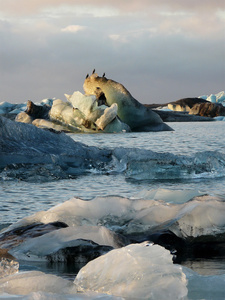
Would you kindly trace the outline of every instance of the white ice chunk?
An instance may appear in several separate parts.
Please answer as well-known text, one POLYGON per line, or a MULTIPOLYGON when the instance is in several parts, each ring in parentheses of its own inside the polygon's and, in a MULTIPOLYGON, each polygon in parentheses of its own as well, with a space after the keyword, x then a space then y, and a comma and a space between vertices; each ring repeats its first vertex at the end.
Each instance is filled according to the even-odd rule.
POLYGON ((107 125, 106 126, 104 129, 104 132, 109 133, 130 132, 131 132, 131 130, 129 126, 129 125, 126 124, 120 121, 121 120, 117 117, 107 125))
POLYGON ((15 119, 18 123, 19 122, 31 124, 33 120, 33 118, 25 112, 23 111, 18 114, 17 115, 15 119))
POLYGON ((55 99, 47 98, 45 99, 44 99, 39 103, 42 105, 47 105, 52 106, 55 99))
POLYGON ((18 272, 19 267, 19 263, 13 260, 5 258, 1 258, 0 261, 0 278, 3 277, 11 275, 18 272))
POLYGON ((216 100, 216 95, 212 94, 209 96, 208 96, 206 100, 212 102, 212 103, 216 103, 217 101, 216 102, 217 98, 216 100))
POLYGON ((0 294, 3 293, 13 294, 26 295, 32 292, 37 292, 39 291, 55 293, 76 293, 76 289, 74 285, 69 280, 63 279, 57 276, 53 275, 45 274, 41 272, 37 271, 30 272, 23 272, 12 275, 0 279, 0 294))
POLYGON ((217 95, 216 93, 217 102, 222 103, 225 101, 225 91, 223 91, 219 92, 217 95))
POLYGON ((225 121, 225 117, 223 116, 217 116, 219 117, 214 117, 214 120, 219 121, 225 121))
POLYGON ((162 247, 157 245, 151 245, 147 243, 143 243, 141 244, 132 244, 126 247, 119 249, 113 250, 106 254, 90 262, 80 270, 74 282, 78 291, 95 291, 97 292, 111 294, 129 299, 181 299, 187 295, 187 281, 181 267, 172 263, 172 255, 162 247))
POLYGON ((208 96, 209 95, 202 95, 197 98, 200 98, 206 100, 208 96))
POLYGON ((192 201, 185 204, 182 209, 180 209, 176 217, 177 223, 172 225, 171 229, 174 233, 178 235, 178 237, 181 233, 183 237, 188 236, 196 237, 206 235, 212 235, 224 233, 225 229, 225 207, 224 202, 218 201, 212 197, 208 196, 202 196, 197 199, 192 201))
POLYGON ((134 199, 138 199, 142 198, 143 199, 162 200, 169 203, 176 203, 176 204, 180 203, 184 203, 188 201, 197 196, 203 195, 203 193, 202 193, 197 190, 172 190, 160 188, 159 189, 149 190, 143 190, 137 194, 135 195, 134 199))
POLYGON ((24 242, 10 251, 11 254, 18 259, 31 260, 38 260, 38 258, 42 258, 42 259, 46 256, 54 253, 61 249, 68 247, 74 247, 79 246, 82 242, 78 239, 85 240, 90 240, 97 244, 117 248, 121 246, 121 243, 116 234, 108 229, 102 226, 79 226, 75 227, 69 227, 57 230, 54 231, 36 238, 30 239, 24 242))
POLYGON ((105 130, 103 129, 116 118, 118 110, 118 105, 115 103, 114 102, 111 106, 105 109, 104 113, 95 123, 101 130, 105 130))
POLYGON ((50 119, 62 122, 76 127, 82 125, 84 122, 85 124, 85 118, 81 111, 77 110, 79 109, 74 109, 71 103, 62 101, 63 100, 58 99, 53 102, 53 105, 49 113, 50 119))
POLYGON ((198 98, 201 98, 205 100, 209 101, 213 103, 220 103, 224 105, 225 107, 225 91, 222 91, 216 94, 206 95, 199 96, 198 98))
POLYGON ((87 120, 94 122, 103 115, 104 111, 107 107, 108 106, 103 105, 99 106, 95 95, 83 95, 81 92, 77 91, 72 94, 74 95, 70 95, 64 94, 67 99, 72 105, 72 106, 82 112, 87 120))
MULTIPOLYGON (((159 225, 164 225, 159 228, 170 230, 180 237, 195 237, 205 235, 211 235, 220 234, 225 232, 225 203, 221 201, 218 197, 208 196, 198 196, 187 202, 179 204, 168 203, 161 200, 141 199, 131 199, 113 196, 97 197, 89 201, 86 201, 78 198, 74 198, 52 208, 45 212, 39 212, 16 223, 7 228, 5 231, 22 226, 38 222, 47 223, 58 221, 64 222, 70 226, 94 225, 95 226, 102 225, 116 232, 127 234, 131 234, 148 232, 159 227, 159 225)), ((184 197, 188 196, 184 192, 184 197)))
POLYGON ((31 123, 36 126, 36 127, 49 129, 53 129, 57 131, 65 131, 80 132, 80 129, 74 126, 70 125, 67 126, 66 124, 57 124, 48 120, 42 119, 36 119, 31 123))
POLYGON ((86 116, 95 108, 93 107, 97 107, 97 100, 95 95, 84 95, 80 92, 78 91, 76 91, 72 94, 74 95, 69 95, 65 94, 66 97, 69 102, 71 103, 73 107, 78 109, 86 116))

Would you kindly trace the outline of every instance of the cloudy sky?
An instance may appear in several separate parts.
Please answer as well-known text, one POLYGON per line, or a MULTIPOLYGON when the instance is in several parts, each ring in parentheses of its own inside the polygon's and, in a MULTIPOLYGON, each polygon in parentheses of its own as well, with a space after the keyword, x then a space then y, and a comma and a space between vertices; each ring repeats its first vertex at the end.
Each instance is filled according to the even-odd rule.
POLYGON ((94 68, 100 76, 104 71, 107 77, 123 84, 137 100, 143 103, 164 103, 186 97, 192 97, 206 94, 217 93, 225 89, 225 0, 219 0, 118 0, 0 0, 0 101, 7 101, 17 103, 24 102, 28 100, 37 101, 46 98, 55 98, 65 99, 64 93, 70 94, 77 90, 83 92, 83 82, 87 73, 91 73, 94 68))

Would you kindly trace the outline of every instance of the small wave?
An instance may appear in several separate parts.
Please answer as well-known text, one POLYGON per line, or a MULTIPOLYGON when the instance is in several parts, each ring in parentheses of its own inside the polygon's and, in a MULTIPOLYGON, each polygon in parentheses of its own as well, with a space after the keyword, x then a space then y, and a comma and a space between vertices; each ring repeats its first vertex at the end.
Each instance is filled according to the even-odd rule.
MULTIPOLYGON (((225 155, 215 151, 199 152, 192 156, 186 156, 176 155, 169 153, 160 153, 144 150, 132 149, 127 153, 118 158, 118 164, 126 164, 125 175, 128 178, 139 180, 162 180, 185 179, 214 178, 225 177, 225 155)), ((118 149, 115 155, 118 155, 118 149)))
POLYGON ((83 158, 83 160, 79 159, 79 164, 76 156, 73 157, 64 155, 64 157, 57 156, 51 163, 12 163, 7 165, 0 174, 0 179, 5 181, 15 179, 30 182, 43 182, 75 178, 80 175, 97 174, 123 174, 127 179, 144 180, 179 180, 190 179, 219 178, 225 176, 225 155, 216 151, 206 152, 199 152, 191 156, 187 156, 175 155, 171 153, 159 153, 148 150, 142 150, 135 148, 116 148, 111 152, 106 161, 99 157, 99 153, 96 147, 96 155, 88 159, 83 158))

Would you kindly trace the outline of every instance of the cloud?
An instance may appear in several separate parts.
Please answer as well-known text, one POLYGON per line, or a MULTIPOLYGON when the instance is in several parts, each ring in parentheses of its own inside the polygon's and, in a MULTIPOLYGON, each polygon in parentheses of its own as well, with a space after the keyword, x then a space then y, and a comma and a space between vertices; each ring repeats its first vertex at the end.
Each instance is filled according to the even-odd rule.
POLYGON ((67 27, 61 29, 62 32, 69 32, 76 33, 76 32, 85 30, 86 27, 85 26, 75 25, 70 25, 66 26, 67 27))
POLYGON ((223 0, 211 1, 213 0, 204 0, 204 2, 200 1, 192 0, 187 1, 167 0, 141 0, 143 1, 135 0, 126 1, 116 0, 111 1, 99 0, 75 0, 31 0, 33 1, 25 0, 6 0, 0 0, 1 12, 13 15, 20 15, 35 14, 47 8, 53 8, 65 6, 86 7, 90 6, 95 7, 96 11, 100 9, 107 9, 108 12, 113 9, 122 13, 127 13, 140 11, 145 12, 157 11, 168 10, 172 12, 177 11, 197 11, 201 13, 207 12, 208 13, 212 12, 219 10, 225 10, 225 4, 223 0))
POLYGON ((0 49, 1 79, 0 102, 5 100, 19 102, 29 99, 37 101, 47 97, 55 97, 64 99, 64 93, 71 93, 75 90, 83 91, 82 87, 85 76, 95 68, 99 74, 106 72, 106 77, 111 78, 124 84, 137 99, 144 103, 165 102, 183 97, 214 93, 224 90, 224 51, 223 47, 224 35, 225 6, 224 1, 213 1, 205 0, 203 5, 201 1, 163 1, 147 0, 139 1, 71 0, 19 0, 0 0, 1 9, 0 16, 0 35, 1 45, 0 49))

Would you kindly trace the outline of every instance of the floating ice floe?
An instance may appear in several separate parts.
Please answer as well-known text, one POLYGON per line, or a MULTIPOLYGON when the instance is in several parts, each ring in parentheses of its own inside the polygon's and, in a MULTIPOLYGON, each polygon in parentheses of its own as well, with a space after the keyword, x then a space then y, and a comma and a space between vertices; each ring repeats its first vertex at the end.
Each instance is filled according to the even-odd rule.
POLYGON ((71 282, 67 280, 54 275, 46 274, 42 272, 38 271, 32 271, 30 272, 22 272, 9 276, 4 277, 0 279, 0 293, 3 293, 19 295, 25 295, 41 291, 42 292, 58 294, 67 294, 76 293, 76 287, 71 282))
POLYGON ((74 92, 73 95, 65 95, 68 101, 66 102, 59 99, 52 101, 42 101, 40 107, 29 101, 28 102, 26 111, 18 114, 15 119, 17 122, 30 123, 38 127, 60 131, 73 132, 73 133, 80 132, 117 132, 130 131, 129 126, 119 120, 117 116, 117 104, 113 103, 110 107, 103 105, 98 106, 98 102, 95 95, 86 96, 79 92, 74 92))
POLYGON ((187 283, 185 274, 182 271, 181 267, 172 263, 172 257, 168 250, 156 245, 152 245, 148 243, 143 243, 141 244, 135 244, 115 250, 110 251, 109 253, 100 257, 95 260, 90 262, 80 270, 74 282, 75 285, 80 292, 93 291, 110 294, 123 297, 127 299, 181 299, 187 295, 187 283))
POLYGON ((19 259, 33 261, 45 261, 71 263, 86 263, 90 260, 95 258, 115 248, 124 247, 126 239, 119 236, 119 235, 103 226, 84 226, 73 226, 60 229, 49 232, 38 237, 34 237, 31 239, 26 240, 21 244, 12 249, 13 256, 19 259))
MULTIPOLYGON (((96 245, 109 247, 102 249, 98 248, 100 252, 108 251, 113 248, 121 247, 129 243, 130 240, 137 241, 146 240, 150 239, 154 242, 163 244, 161 237, 168 235, 171 238, 165 243, 170 250, 175 249, 179 252, 185 255, 186 251, 189 255, 196 246, 200 250, 202 245, 208 244, 209 251, 212 243, 212 247, 216 248, 214 242, 219 238, 218 250, 218 254, 221 250, 220 245, 224 245, 225 241, 223 237, 225 232, 225 203, 218 198, 210 196, 202 195, 196 191, 184 191, 184 197, 187 202, 181 203, 185 200, 180 200, 181 204, 171 204, 167 202, 173 196, 182 198, 182 191, 169 191, 167 200, 166 199, 166 191, 163 192, 164 200, 154 200, 154 191, 150 191, 141 198, 137 199, 112 196, 104 197, 97 197, 90 201, 86 201, 78 198, 74 198, 52 208, 47 211, 39 212, 29 217, 27 217, 5 229, 0 236, 0 243, 1 247, 10 249, 9 253, 18 259, 35 260, 43 259, 46 260, 52 260, 67 261, 66 254, 72 255, 72 252, 65 251, 57 252, 60 250, 73 247, 89 247, 89 254, 97 250, 96 245), (58 223, 65 224, 69 227, 60 229, 59 227, 54 229, 49 225, 58 223), (87 243, 87 241, 93 241, 93 245, 87 243), (19 240, 15 238, 19 234, 19 240), (42 224, 39 230, 39 224, 42 224), (201 237, 201 243, 198 241, 201 237)), ((73 251, 73 255, 77 255, 78 251, 73 251)), ((88 261, 88 254, 84 260, 88 261)))
MULTIPOLYGON (((86 77, 83 87, 86 94, 84 95, 77 91, 70 95, 64 94, 69 102, 65 102, 59 99, 52 101, 49 99, 43 100, 39 106, 28 100, 26 111, 21 112, 16 116, 16 121, 25 123, 29 122, 36 126, 43 128, 73 132, 104 132, 108 133, 138 131, 170 131, 174 130, 163 121, 159 115, 136 100, 126 89, 123 85, 110 79, 108 80, 105 76, 99 77, 96 72, 91 75, 86 77), (46 119, 48 122, 39 121, 39 119, 46 119), (62 126, 56 128, 55 123, 62 126), (27 115, 31 117, 29 119, 27 115)), ((17 113, 18 109, 13 111, 17 113)))
POLYGON ((54 275, 46 274, 38 271, 22 272, 4 277, 0 279, 0 292, 3 293, 18 295, 26 295, 32 293, 50 293, 53 295, 58 294, 62 296, 73 295, 73 299, 84 299, 88 299, 91 295, 93 300, 97 296, 103 299, 107 299, 110 295, 114 299, 114 297, 120 297, 128 299, 183 299, 187 294, 187 280, 181 266, 174 265, 172 261, 172 255, 162 247, 145 243, 140 244, 135 244, 111 251, 97 259, 94 260, 81 269, 74 282, 59 277, 54 275))

